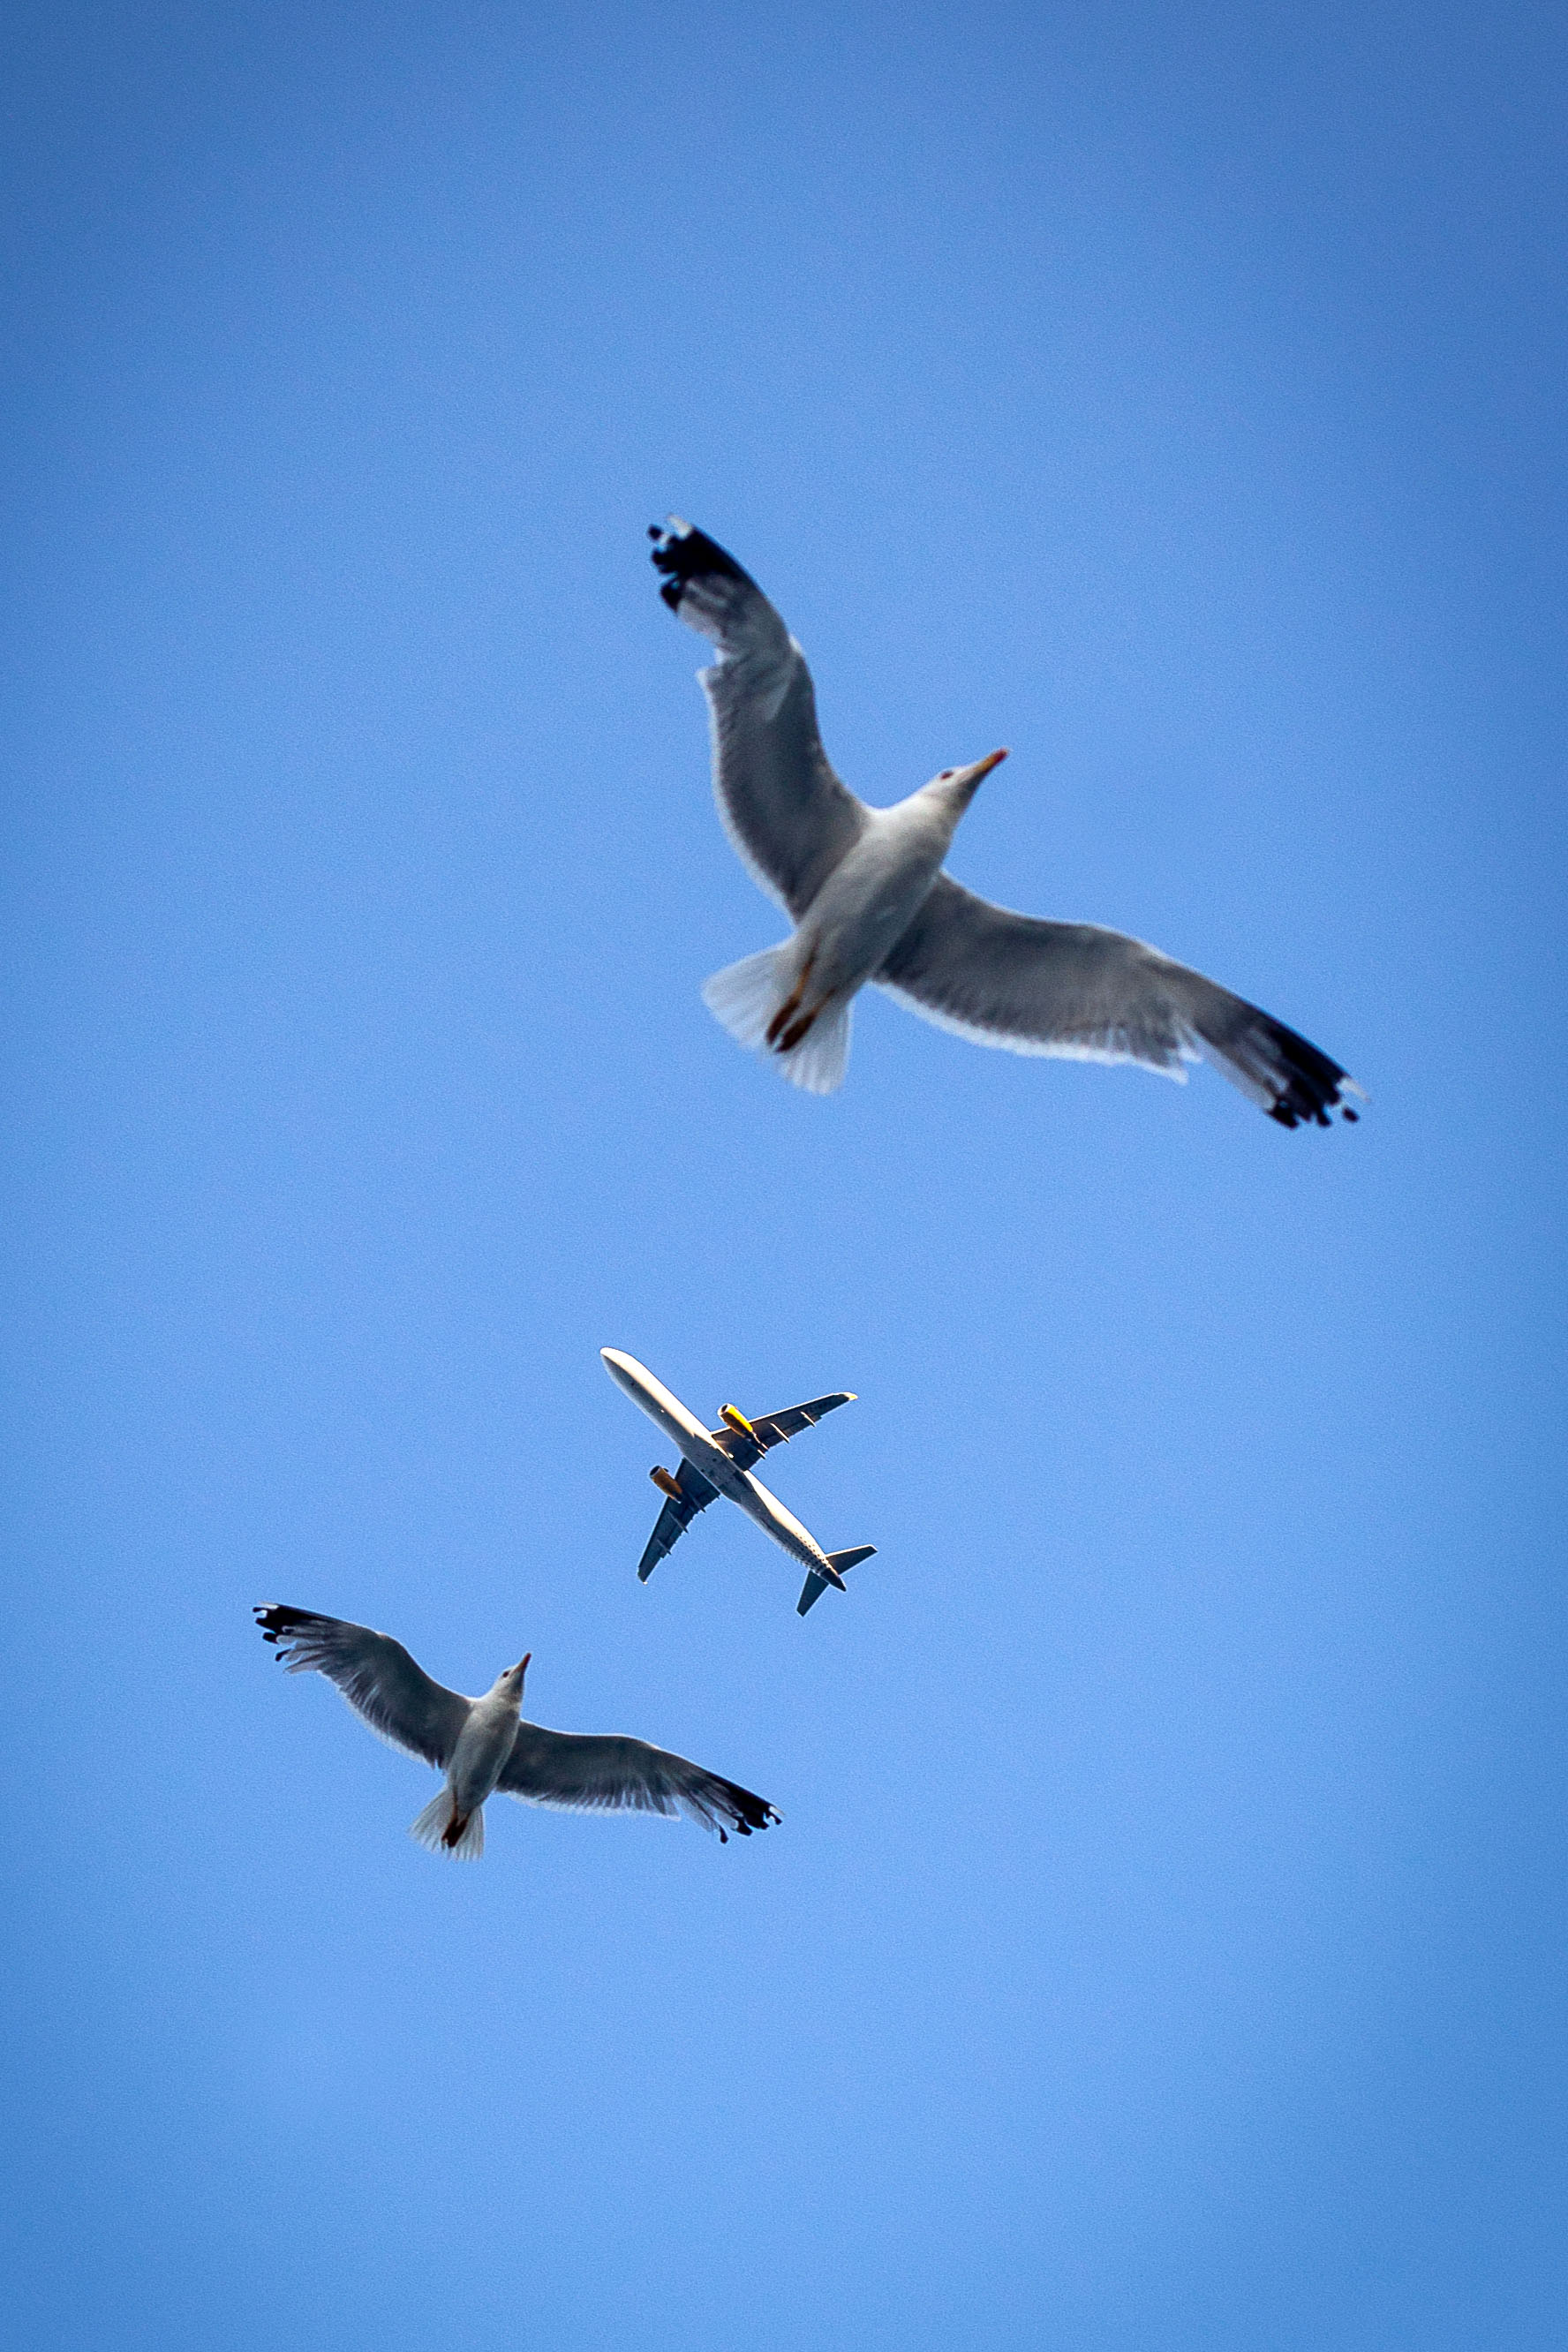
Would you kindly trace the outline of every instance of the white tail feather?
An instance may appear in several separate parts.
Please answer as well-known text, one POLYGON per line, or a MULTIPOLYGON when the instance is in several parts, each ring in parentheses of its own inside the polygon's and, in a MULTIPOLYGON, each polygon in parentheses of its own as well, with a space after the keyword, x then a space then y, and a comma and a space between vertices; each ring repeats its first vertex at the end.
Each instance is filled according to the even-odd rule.
POLYGON ((410 1835, 430 1851, 453 1854, 461 1859, 477 1859, 482 1854, 484 1843, 483 1805, 475 1805, 456 1842, 448 1843, 446 1834, 454 1814, 454 1801, 450 1789, 444 1786, 423 1810, 410 1827, 410 1835))
POLYGON ((744 959, 711 975, 702 987, 703 1001, 718 1021, 742 1045, 751 1049, 763 1046, 769 1024, 787 999, 795 984, 794 941, 787 942, 744 959))
POLYGON ((847 1066, 852 1006, 847 998, 831 1003, 820 1013, 801 1043, 792 1052, 779 1057, 779 1066, 793 1084, 809 1092, 824 1095, 837 1090, 844 1079, 847 1066))
MULTIPOLYGON (((710 977, 702 988, 703 1000, 715 1017, 740 1044, 751 1049, 765 1049, 768 1026, 794 992, 797 978, 795 941, 791 940, 731 965, 710 977)), ((842 1085, 847 1064, 850 1030, 850 1004, 847 998, 825 1008, 797 1046, 776 1058, 784 1076, 804 1090, 825 1095, 842 1085)))

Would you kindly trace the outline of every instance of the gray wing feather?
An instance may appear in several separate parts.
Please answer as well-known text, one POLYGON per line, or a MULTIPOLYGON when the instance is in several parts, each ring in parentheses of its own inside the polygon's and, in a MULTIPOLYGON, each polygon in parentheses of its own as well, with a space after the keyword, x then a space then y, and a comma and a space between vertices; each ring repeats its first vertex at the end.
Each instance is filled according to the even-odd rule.
POLYGON ((444 1769, 469 1712, 470 1700, 444 1687, 426 1675, 401 1643, 364 1626, 274 1603, 253 1612, 263 1633, 290 1673, 319 1671, 335 1685, 356 1713, 383 1738, 444 1769))
POLYGON ((1025 1054, 1138 1064, 1182 1079, 1186 1063, 1205 1058, 1282 1125, 1329 1124, 1328 1112, 1338 1103, 1353 1118, 1343 1095, 1360 1092, 1342 1068, 1296 1032, 1197 972, 1127 935, 1093 926, 1035 919, 994 905, 963 888, 944 873, 876 977, 879 982, 927 1019, 985 1044, 1025 1054))
POLYGON ((752 1792, 679 1757, 629 1737, 566 1734, 520 1721, 510 1759, 497 1787, 536 1805, 570 1810, 633 1810, 673 1815, 682 1812, 726 1838, 728 1828, 746 1836, 779 1819, 773 1807, 752 1792))
POLYGON ((865 827, 865 807, 834 772, 820 741, 812 680, 803 653, 760 588, 715 541, 674 517, 667 531, 655 531, 654 563, 668 575, 661 592, 682 620, 717 646, 720 659, 700 676, 710 703, 715 796, 726 832, 754 880, 797 920, 865 827))

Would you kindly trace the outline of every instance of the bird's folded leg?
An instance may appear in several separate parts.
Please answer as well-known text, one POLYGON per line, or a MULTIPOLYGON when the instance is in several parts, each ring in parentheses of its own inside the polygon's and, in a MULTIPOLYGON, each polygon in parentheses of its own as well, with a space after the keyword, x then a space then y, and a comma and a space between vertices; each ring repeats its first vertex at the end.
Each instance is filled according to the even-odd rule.
POLYGON ((816 1007, 793 1023, 774 1042, 778 1052, 783 1055, 791 1052, 806 1035, 814 1024, 821 1008, 816 1007))

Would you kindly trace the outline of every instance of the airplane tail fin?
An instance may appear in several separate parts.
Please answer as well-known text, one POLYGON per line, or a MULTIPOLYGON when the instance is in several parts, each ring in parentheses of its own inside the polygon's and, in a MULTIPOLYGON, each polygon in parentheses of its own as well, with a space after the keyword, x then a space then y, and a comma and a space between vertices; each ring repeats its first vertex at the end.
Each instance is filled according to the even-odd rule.
MULTIPOLYGON (((826 1558, 840 1575, 875 1553, 876 1546, 866 1545, 827 1554, 826 1558)), ((815 1570, 810 1570, 807 1575, 797 1606, 797 1612, 803 1616, 809 1612, 828 1584, 828 1580, 815 1570)))

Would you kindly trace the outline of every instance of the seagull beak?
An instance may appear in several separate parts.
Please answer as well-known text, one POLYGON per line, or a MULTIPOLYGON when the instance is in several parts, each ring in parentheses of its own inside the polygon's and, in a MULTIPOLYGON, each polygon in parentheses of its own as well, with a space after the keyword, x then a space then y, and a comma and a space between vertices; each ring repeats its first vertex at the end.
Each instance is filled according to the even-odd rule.
POLYGON ((999 765, 1008 755, 1007 748, 1003 748, 996 751, 974 765, 972 773, 976 784, 999 765))

